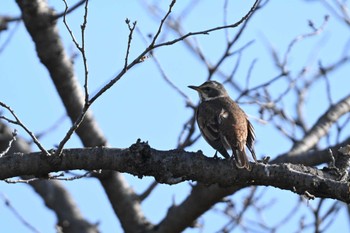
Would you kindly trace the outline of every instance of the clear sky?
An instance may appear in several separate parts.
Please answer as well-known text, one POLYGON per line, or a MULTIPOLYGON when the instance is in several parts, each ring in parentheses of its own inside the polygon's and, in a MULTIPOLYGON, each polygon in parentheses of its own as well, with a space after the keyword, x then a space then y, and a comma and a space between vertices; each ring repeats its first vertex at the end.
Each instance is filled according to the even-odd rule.
MULTIPOLYGON (((127 148, 139 138, 148 142, 152 147, 162 150, 174 149, 184 123, 192 115, 192 110, 186 107, 186 100, 165 82, 151 58, 131 70, 92 106, 93 113, 112 147, 127 148)), ((36 56, 34 45, 23 24, 11 23, 8 31, 0 33, 0 49, 12 31, 14 33, 10 41, 0 54, 0 100, 11 106, 27 126, 35 133, 41 133, 59 121, 58 126, 39 140, 49 149, 58 144, 69 128, 70 120, 64 117, 65 111, 45 68, 36 56)), ((257 58, 249 86, 254 87, 280 74, 271 58, 270 45, 283 57, 291 40, 298 36, 312 31, 307 20, 313 21, 316 27, 322 24, 325 15, 330 14, 324 6, 314 1, 285 1, 271 0, 250 22, 236 48, 236 50, 250 41, 255 41, 243 53, 235 78, 241 86, 245 85, 247 74, 252 62, 257 58)), ((154 33, 158 27, 158 21, 145 8, 143 1, 91 1, 89 5, 88 25, 86 31, 86 47, 89 70, 89 86, 92 94, 118 73, 123 66, 128 36, 128 30, 125 20, 137 21, 137 27, 143 36, 154 33)), ((303 40, 295 45, 290 55, 289 69, 296 74, 306 63, 311 66, 310 74, 315 71, 319 60, 325 65, 333 63, 344 53, 348 54, 348 50, 342 50, 349 38, 349 29, 336 18, 331 15, 323 33, 313 38, 303 40)), ((205 81, 208 74, 205 65, 181 43, 157 49, 155 55, 171 81, 195 103, 199 100, 195 92, 187 88, 188 85, 198 85, 205 81)), ((119 224, 99 183, 94 179, 82 179, 64 183, 75 199, 84 216, 92 222, 99 222, 101 232, 112 232, 119 224)), ((6 196, 24 218, 42 232, 54 232, 55 217, 27 184, 12 185, 1 182, 0 187, 0 196, 6 196)), ((256 129, 257 139, 256 150, 259 158, 268 155, 273 157, 290 149, 291 142, 280 135, 269 122, 262 124, 258 122, 258 107, 243 98, 241 106, 248 113, 256 129)), ((152 196, 143 203, 143 211, 154 224, 163 218, 171 202, 179 203, 190 193, 190 184, 186 182, 176 186, 158 185, 152 196)), ((262 217, 269 226, 281 220, 299 202, 299 195, 269 187, 259 187, 258 193, 264 193, 264 198, 258 201, 259 205, 271 204, 262 217)), ((198 2, 184 20, 182 25, 185 32, 193 32, 223 24, 223 1, 206 1, 198 2)), ((215 32, 208 34, 195 37, 207 58, 214 64, 222 54, 226 46, 224 32, 215 32)), ((322 102, 326 99, 324 83, 320 82, 308 95, 306 113, 308 126, 312 125, 328 106, 322 102)), ((3 232, 30 232, 9 210, 0 197, 0 226, 3 232)), ((84 72, 80 56, 60 18, 58 27, 68 55, 78 54, 75 60, 75 72, 83 85, 84 72)), ((335 102, 349 91, 348 78, 348 66, 332 74, 335 81, 331 86, 332 97, 335 102)), ((304 214, 306 223, 313 222, 312 213, 308 207, 318 204, 317 200, 305 202, 299 211, 295 211, 295 218, 284 227, 284 232, 293 232, 298 229, 299 220, 304 214)), ((215 210, 199 218, 199 223, 204 225, 204 232, 214 232, 229 220, 215 210)), ((231 1, 228 7, 228 22, 236 22, 249 10, 254 1, 231 1)), ((68 16, 68 22, 79 41, 83 12, 83 7, 68 16)), ((327 232, 339 232, 344 229, 349 229, 346 210, 344 207, 327 232)), ((20 12, 15 1, 0 1, 0 15, 19 16, 20 12)), ((140 179, 125 174, 133 189, 141 193, 154 179, 147 177, 140 179)), ((131 60, 146 48, 141 34, 135 32, 130 54, 131 60)), ((201 150, 211 157, 215 151, 201 139, 187 151, 201 150)), ((170 17, 177 17, 188 6, 186 1, 178 1, 170 17)), ((270 90, 273 95, 278 95, 287 87, 288 83, 278 81, 270 90)), ((287 112, 293 115, 295 100, 291 95, 284 104, 287 112)), ((65 10, 63 2, 50 0, 49 4, 58 12, 65 10)), ((240 203, 248 193, 247 188, 232 197, 235 202, 240 203)), ((72 148, 83 146, 75 135, 66 145, 72 148)), ((178 36, 165 29, 160 38, 164 41, 178 36)), ((228 72, 235 65, 235 57, 223 65, 223 70, 228 72)), ((149 1, 158 4, 165 12, 170 1, 149 1)), ((245 219, 252 220, 258 217, 258 213, 249 210, 245 219)), ((241 95, 231 88, 227 88, 233 99, 241 95)), ((17 128, 21 136, 30 139, 23 131, 17 128)), ((186 232, 199 232, 199 229, 187 229, 186 232)), ((231 29, 229 35, 233 36, 237 29, 231 29)), ((221 81, 220 76, 215 75, 214 79, 221 81)), ((217 210, 223 206, 217 205, 217 210)), ((235 232, 241 232, 238 227, 235 232)), ((34 151, 39 150, 33 146, 34 151)))

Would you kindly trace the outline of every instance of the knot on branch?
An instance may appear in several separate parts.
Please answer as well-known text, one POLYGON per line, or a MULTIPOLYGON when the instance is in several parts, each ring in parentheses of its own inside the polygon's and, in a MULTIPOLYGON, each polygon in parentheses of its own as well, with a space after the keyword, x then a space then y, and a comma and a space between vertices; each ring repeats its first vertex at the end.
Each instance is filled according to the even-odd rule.
POLYGON ((147 158, 151 156, 151 148, 148 143, 149 142, 142 142, 141 139, 138 139, 135 143, 130 146, 129 149, 131 153, 136 155, 137 156, 142 156, 143 158, 147 158))
POLYGON ((335 167, 338 168, 343 177, 343 179, 347 179, 348 177, 348 170, 350 167, 350 145, 346 145, 348 146, 342 147, 337 151, 340 152, 336 155, 335 162, 335 167))

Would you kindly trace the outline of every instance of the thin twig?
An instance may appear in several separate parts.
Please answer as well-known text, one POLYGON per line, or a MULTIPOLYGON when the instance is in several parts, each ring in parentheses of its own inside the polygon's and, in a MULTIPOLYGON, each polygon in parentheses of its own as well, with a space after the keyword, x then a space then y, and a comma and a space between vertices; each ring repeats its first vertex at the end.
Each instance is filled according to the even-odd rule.
MULTIPOLYGON (((80 4, 85 3, 83 21, 81 28, 82 45, 80 47, 80 45, 76 39, 73 32, 70 28, 67 22, 66 16, 69 11, 69 7, 66 1, 67 0, 62 0, 65 4, 65 10, 63 16, 63 20, 64 24, 70 35, 73 42, 82 55, 83 58, 84 72, 85 75, 84 80, 85 101, 85 105, 89 104, 88 103, 89 98, 88 85, 88 70, 87 59, 85 51, 85 31, 87 23, 88 7, 88 0, 85 0, 78 3, 80 4)), ((76 8, 79 5, 75 5, 76 8)))
POLYGON ((8 119, 7 117, 1 116, 0 117, 0 118, 5 120, 9 122, 10 123, 18 125, 24 129, 30 136, 33 140, 34 142, 38 147, 45 155, 50 156, 50 154, 41 144, 34 134, 34 133, 29 130, 22 122, 17 116, 11 108, 11 107, 1 102, 0 101, 0 106, 8 110, 15 119, 15 121, 13 120, 8 119))
POLYGON ((41 232, 37 229, 31 224, 26 220, 24 218, 15 208, 11 203, 9 199, 2 193, 1 194, 3 201, 4 199, 5 204, 9 209, 18 219, 21 223, 31 231, 36 233, 40 233, 41 232))
MULTIPOLYGON (((174 44, 188 37, 195 36, 193 35, 207 34, 210 32, 221 30, 225 28, 233 28, 238 26, 248 18, 250 17, 250 16, 256 8, 258 6, 259 0, 256 0, 254 4, 250 10, 242 19, 235 23, 230 25, 217 27, 202 31, 188 33, 176 39, 170 41, 152 45, 153 41, 155 41, 153 38, 153 40, 149 46, 138 56, 128 65, 126 69, 124 69, 114 78, 107 84, 102 88, 90 99, 90 103, 92 103, 107 90, 112 86, 124 75, 126 71, 133 67, 135 65, 141 62, 143 60, 141 60, 146 54, 155 49, 161 47, 174 44)), ((171 11, 172 5, 170 5, 169 9, 166 15, 169 15, 171 11)), ((160 27, 164 26, 161 23, 159 27, 160 27)), ((158 28, 158 32, 162 31, 158 28)), ((165 16, 164 19, 166 18, 165 16)))
POLYGON ((79 50, 81 51, 81 48, 75 37, 66 20, 66 16, 69 8, 67 3, 66 0, 63 0, 63 1, 65 4, 65 10, 63 16, 63 22, 71 37, 73 41, 73 42, 78 49, 79 50))
POLYGON ((157 44, 154 45, 153 49, 160 47, 177 43, 177 42, 185 39, 185 38, 197 35, 207 35, 211 32, 218 31, 227 28, 234 28, 238 26, 250 17, 251 15, 257 7, 260 0, 256 0, 254 4, 247 14, 241 18, 238 22, 228 25, 216 27, 209 29, 201 31, 195 32, 190 32, 176 39, 170 41, 157 44))
POLYGON ((89 171, 81 175, 75 175, 71 177, 64 177, 64 172, 62 172, 56 175, 51 175, 48 177, 40 178, 42 177, 35 177, 27 179, 5 179, 4 181, 9 184, 25 183, 28 184, 28 183, 43 179, 48 180, 56 180, 67 181, 71 181, 87 177, 92 173, 93 173, 93 171, 89 171))
POLYGON ((305 34, 300 35, 293 39, 289 45, 286 52, 282 64, 281 62, 282 67, 285 67, 287 63, 292 49, 296 43, 306 38, 311 37, 317 35, 321 33, 325 27, 328 21, 329 17, 326 15, 324 18, 324 23, 323 21, 322 25, 318 28, 317 29, 311 21, 309 21, 309 25, 313 30, 313 32, 305 34))
POLYGON ((127 18, 125 21, 125 22, 128 26, 129 30, 129 35, 128 40, 126 53, 125 58, 124 71, 127 68, 129 55, 131 44, 133 33, 137 23, 137 21, 134 21, 132 25, 130 25, 130 20, 127 18))
POLYGON ((138 198, 140 201, 141 202, 145 200, 152 192, 156 187, 159 184, 157 183, 159 182, 156 181, 152 182, 150 186, 141 194, 138 197, 138 198))
POLYGON ((67 3, 66 0, 62 0, 65 4, 65 11, 63 16, 63 20, 64 24, 70 35, 73 42, 82 55, 83 59, 84 71, 85 76, 84 79, 85 103, 86 104, 88 104, 89 97, 88 90, 88 69, 87 60, 85 52, 85 31, 87 23, 88 5, 88 0, 84 0, 85 4, 83 22, 81 26, 82 45, 80 46, 68 24, 66 18, 69 8, 67 3))
POLYGON ((243 91, 240 95, 236 100, 237 102, 242 96, 243 98, 243 96, 248 94, 248 92, 251 92, 261 88, 264 88, 270 85, 275 82, 287 74, 283 73, 282 73, 277 76, 266 82, 255 87, 248 89, 250 90, 243 91))
POLYGON ((85 99, 85 104, 87 104, 89 99, 88 84, 88 67, 86 55, 85 50, 85 31, 87 23, 88 7, 88 0, 86 0, 84 10, 85 10, 83 19, 84 17, 83 23, 81 26, 81 35, 82 39, 81 52, 83 59, 85 77, 84 81, 85 99))
POLYGON ((14 28, 11 30, 10 31, 7 37, 4 42, 0 47, 0 55, 3 52, 6 47, 10 42, 18 28, 19 24, 20 26, 20 21, 14 21, 16 22, 14 28))
POLYGON ((60 156, 62 153, 63 148, 64 146, 68 141, 73 134, 83 121, 84 118, 87 113, 88 110, 90 106, 89 102, 85 104, 80 115, 77 119, 73 124, 59 144, 55 153, 56 156, 60 156))
POLYGON ((56 130, 59 126, 61 126, 64 121, 67 117, 66 113, 65 115, 64 113, 60 118, 55 121, 52 125, 38 133, 36 133, 36 137, 39 139, 43 137, 47 134, 51 132, 56 130))
POLYGON ((178 138, 177 149, 184 149, 189 146, 193 145, 201 136, 200 134, 193 138, 192 137, 195 131, 195 112, 194 110, 193 114, 189 120, 183 125, 183 129, 182 129, 178 138), (188 133, 185 135, 186 131, 188 133))
POLYGON ((152 42, 150 43, 149 48, 154 48, 154 46, 156 42, 156 41, 160 34, 163 27, 163 25, 166 19, 167 19, 171 12, 176 2, 176 0, 172 0, 172 1, 169 6, 168 10, 166 14, 161 21, 160 26, 159 26, 157 31, 154 37, 153 38, 152 42))
POLYGON ((68 11, 68 5, 66 1, 67 0, 63 0, 65 4, 65 12, 63 16, 63 21, 76 47, 80 52, 82 54, 85 74, 84 82, 85 100, 84 106, 81 114, 73 124, 59 144, 55 154, 57 155, 61 155, 64 146, 78 127, 79 127, 83 120, 90 106, 88 87, 88 67, 86 55, 85 50, 85 31, 87 23, 88 9, 88 0, 85 1, 85 5, 84 12, 83 22, 81 26, 82 43, 81 47, 75 38, 73 33, 68 24, 66 20, 66 16, 68 11))
POLYGON ((245 86, 246 90, 249 89, 249 86, 251 75, 257 61, 256 57, 251 63, 250 68, 249 66, 248 73, 246 79, 246 84, 245 86))
POLYGON ((0 158, 7 154, 11 147, 13 142, 16 141, 17 131, 15 128, 14 131, 12 133, 12 137, 9 142, 7 148, 6 146, 5 150, 0 153, 0 158))
POLYGON ((76 4, 72 6, 67 10, 66 10, 63 12, 55 15, 53 18, 55 20, 63 16, 65 17, 67 15, 75 10, 80 6, 86 2, 87 1, 89 0, 80 0, 80 1, 76 3, 76 4))

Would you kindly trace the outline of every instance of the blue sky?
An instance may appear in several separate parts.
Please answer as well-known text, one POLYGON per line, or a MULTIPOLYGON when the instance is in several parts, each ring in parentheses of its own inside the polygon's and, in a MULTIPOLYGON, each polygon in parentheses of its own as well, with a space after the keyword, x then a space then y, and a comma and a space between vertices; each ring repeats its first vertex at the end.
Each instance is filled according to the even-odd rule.
MULTIPOLYGON (((139 138, 148 142, 152 147, 162 150, 168 150, 176 147, 179 134, 185 121, 191 116, 192 110, 185 107, 187 101, 166 84, 151 58, 133 68, 98 100, 92 106, 93 113, 112 147, 124 148, 129 146, 139 138)), ((20 23, 10 42, 0 55, 0 67, 1 73, 0 100, 11 106, 22 120, 33 132, 38 133, 49 128, 64 116, 65 111, 45 68, 41 65, 36 55, 34 46, 23 24, 20 23)), ((307 20, 312 20, 316 26, 321 25, 327 10, 315 0, 308 4, 303 1, 270 1, 267 6, 256 14, 246 29, 242 38, 234 48, 238 49, 249 41, 254 40, 253 44, 244 51, 235 79, 243 86, 250 66, 253 60, 258 59, 251 75, 251 86, 256 86, 280 74, 272 60, 268 44, 272 46, 283 56, 291 40, 299 35, 311 32, 307 20)), ((90 1, 88 24, 86 31, 86 47, 89 69, 89 87, 92 94, 117 74, 122 68, 129 30, 124 22, 126 18, 136 22, 143 35, 154 34, 159 23, 146 11, 140 1, 90 1)), ((306 39, 296 44, 291 53, 288 68, 293 72, 298 72, 306 63, 311 65, 311 73, 317 69, 317 63, 320 59, 323 65, 330 64, 340 57, 349 37, 349 30, 332 15, 324 32, 317 37, 306 39)), ((207 69, 196 57, 187 50, 182 42, 172 46, 159 48, 155 52, 155 56, 160 62, 167 75, 190 99, 194 104, 198 102, 198 95, 186 86, 202 84, 207 76, 207 69)), ((101 187, 95 179, 84 179, 63 183, 72 194, 85 217, 93 222, 100 222, 101 232, 109 232, 119 225, 101 187)), ((42 232, 54 232, 55 217, 45 206, 28 185, 0 183, 0 192, 7 197, 24 218, 35 226, 42 232), (45 222, 38 216, 45 216, 45 222)), ((292 144, 280 135, 269 122, 263 125, 253 119, 259 116, 257 107, 252 104, 241 104, 242 108, 252 117, 258 139, 256 149, 258 157, 269 155, 273 157, 288 150, 292 144)), ((165 214, 169 205, 174 201, 178 204, 190 193, 190 186, 187 182, 175 186, 159 185, 152 196, 143 203, 143 209, 146 215, 152 222, 157 223, 165 214), (158 208, 160 200, 166 204, 158 208)), ((183 27, 186 32, 201 30, 219 25, 223 22, 222 12, 224 1, 207 1, 199 2, 184 21, 183 27)), ((271 187, 260 187, 258 192, 265 192, 265 198, 259 204, 275 202, 266 212, 266 222, 271 224, 286 212, 293 208, 299 197, 291 192, 278 190, 271 187)), ((308 126, 312 125, 328 106, 325 102, 324 82, 322 80, 309 91, 306 112, 308 126)), ((207 58, 214 64, 225 49, 225 32, 214 32, 209 35, 196 36, 196 39, 207 58)), ((0 225, 8 232, 30 232, 13 215, 4 204, 0 202, 0 225)), ((41 138, 41 142, 49 149, 58 144, 70 126, 69 118, 64 118, 56 129, 41 138)), ((336 101, 347 93, 349 89, 344 85, 348 72, 348 67, 331 74, 335 81, 331 86, 332 98, 336 101)), ((206 214, 198 221, 205 225, 204 232, 213 232, 228 220, 217 212, 206 214)), ((234 22, 242 17, 252 5, 253 1, 231 2, 228 8, 230 22, 234 22)), ((296 214, 295 220, 285 226, 285 232, 297 231, 298 218, 304 214, 309 222, 313 221, 306 205, 316 205, 318 201, 308 201, 296 214)), ((67 17, 69 24, 79 40, 83 12, 81 8, 67 17)), ((68 54, 72 55, 78 52, 60 18, 58 27, 68 54)), ((19 16, 20 12, 14 1, 0 1, 0 15, 19 16)), ((146 177, 140 180, 129 175, 125 175, 131 186, 138 192, 142 192, 154 179, 146 177)), ((132 59, 145 49, 145 44, 141 36, 135 33, 129 58, 132 59)), ((207 156, 213 156, 214 150, 201 138, 196 144, 186 149, 190 151, 202 150, 207 156)), ((347 216, 343 207, 343 213, 338 216, 329 232, 334 232, 340 229, 348 228, 347 216)), ((75 71, 82 85, 84 74, 80 54, 75 60, 75 71)), ((287 96, 285 103, 286 111, 293 115, 295 100, 292 96, 287 96)), ((278 95, 288 84, 284 82, 277 82, 270 90, 273 95, 278 95)), ((173 10, 173 16, 179 15, 186 6, 186 1, 179 1, 173 10)), ((64 4, 60 1, 48 1, 57 12, 63 12, 64 4)), ((82 147, 79 139, 75 136, 67 143, 67 147, 82 147)), ((245 197, 249 190, 243 190, 231 198, 238 203, 245 197)), ((16 27, 14 23, 9 26, 9 31, 0 34, 0 46, 4 43, 10 31, 16 27)), ((165 40, 178 37, 165 29, 160 39, 165 40)), ((223 70, 229 71, 235 63, 234 57, 223 65, 223 70)), ((247 219, 257 218, 255 211, 251 210, 247 212, 247 219)), ((234 99, 240 95, 233 89, 227 88, 230 94, 234 99)), ((160 5, 164 11, 170 1, 163 1, 160 5)), ((29 139, 22 130, 17 128, 22 136, 29 139)), ((189 229, 185 232, 198 232, 198 229, 189 229)), ((238 30, 234 29, 229 32, 231 36, 238 30)), ((219 76, 213 76, 215 80, 222 81, 219 76)), ((248 101, 243 98, 243 103, 248 101)), ((235 232, 241 232, 238 228, 235 232)))

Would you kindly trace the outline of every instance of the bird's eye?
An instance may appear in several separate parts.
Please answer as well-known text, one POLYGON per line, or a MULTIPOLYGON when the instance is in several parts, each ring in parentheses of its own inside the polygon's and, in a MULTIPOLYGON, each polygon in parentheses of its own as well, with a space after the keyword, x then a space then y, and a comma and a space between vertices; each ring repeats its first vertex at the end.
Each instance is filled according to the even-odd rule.
POLYGON ((208 92, 212 89, 210 87, 206 87, 202 89, 206 92, 208 92))

